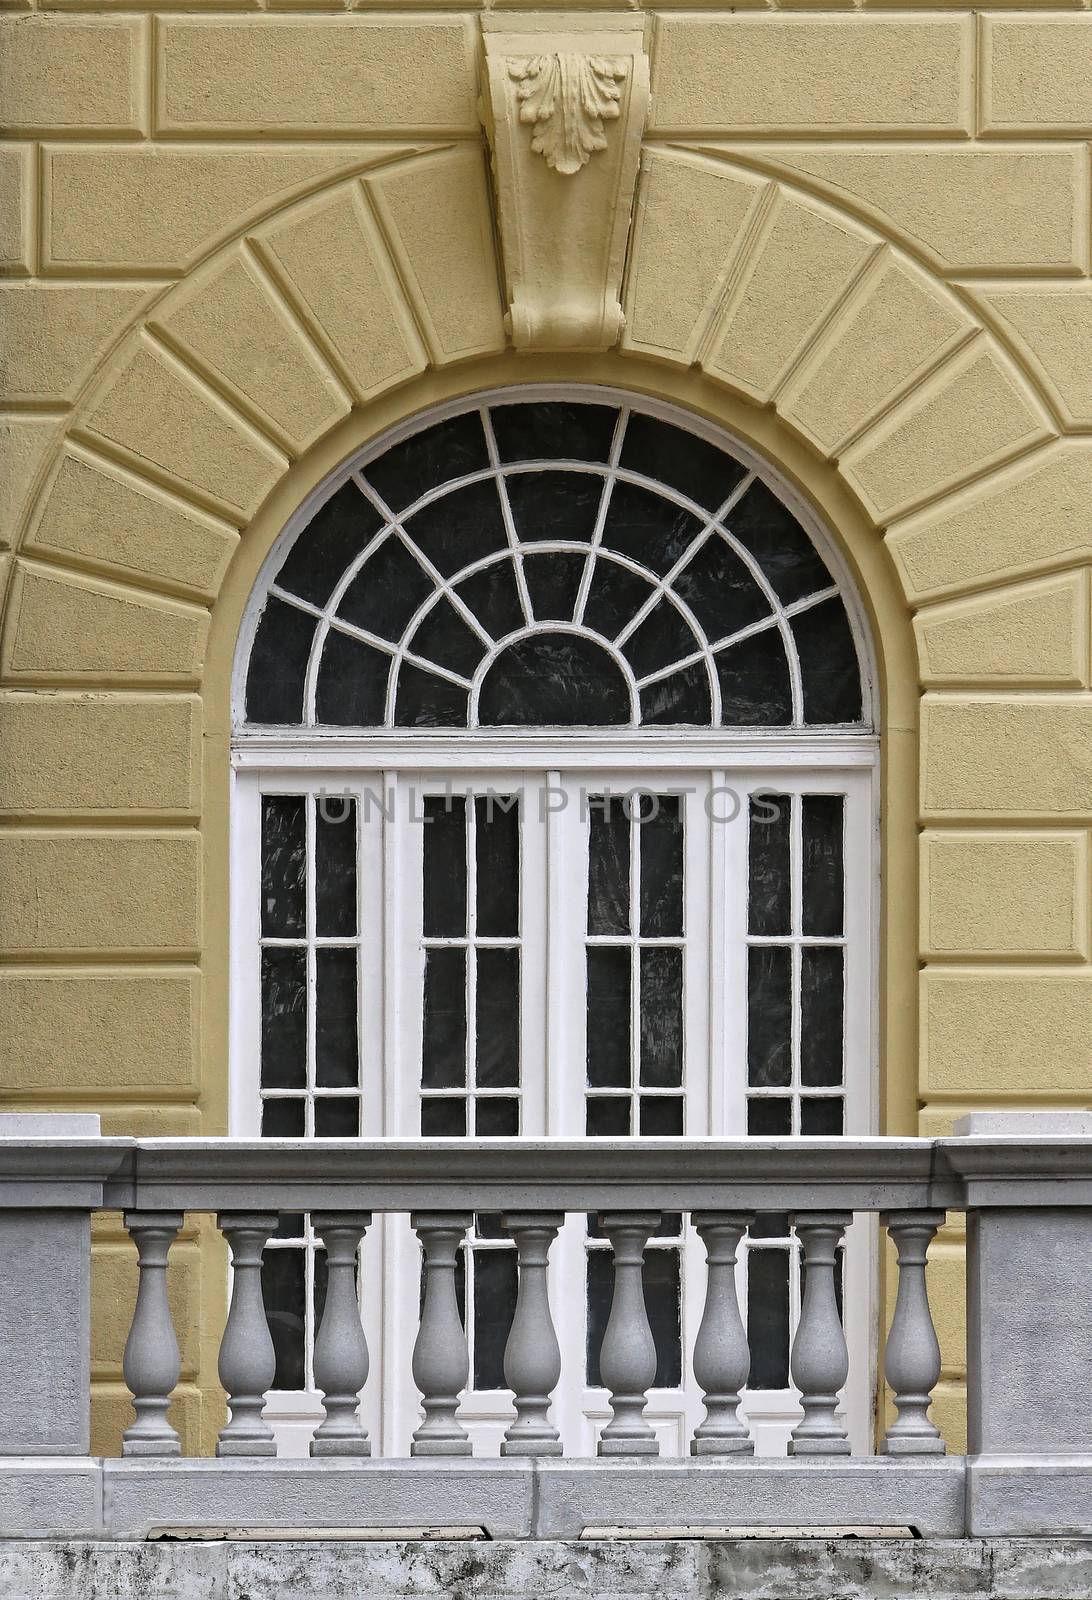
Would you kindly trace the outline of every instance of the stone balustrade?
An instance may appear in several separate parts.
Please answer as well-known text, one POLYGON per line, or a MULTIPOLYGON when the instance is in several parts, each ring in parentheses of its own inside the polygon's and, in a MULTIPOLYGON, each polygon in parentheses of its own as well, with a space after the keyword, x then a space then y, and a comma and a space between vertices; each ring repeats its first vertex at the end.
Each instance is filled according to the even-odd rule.
POLYGON ((1092 1136, 1061 1121, 940 1139, 541 1141, 432 1141, 427 1152, 411 1141, 144 1140, 96 1137, 91 1119, 57 1119, 56 1132, 0 1118, 0 1338, 9 1375, 0 1399, 0 1536, 141 1538, 166 1530, 318 1531, 335 1529, 480 1528, 495 1537, 575 1538, 590 1529, 909 1528, 926 1536, 1092 1533, 1092 1136), (785 1459, 756 1459, 739 1411, 749 1352, 736 1292, 736 1253, 756 1212, 788 1211, 802 1250, 806 1282, 790 1360, 802 1412, 785 1459), (425 1284, 411 1367, 422 1410, 407 1459, 377 1459, 358 1412, 370 1365, 356 1288, 356 1251, 376 1214, 407 1212, 421 1244, 425 1284), (326 1411, 305 1461, 280 1459, 263 1409, 275 1364, 259 1279, 263 1250, 281 1215, 307 1211, 326 1250, 329 1279, 313 1360, 326 1411), (564 1459, 550 1406, 563 1374, 548 1292, 549 1250, 567 1213, 596 1213, 614 1255, 614 1294, 600 1359, 611 1410, 591 1460, 564 1459), (183 1458, 167 1413, 180 1362, 168 1299, 169 1251, 187 1213, 214 1213, 231 1252, 231 1295, 218 1361, 229 1412, 212 1459, 183 1458), (657 1364, 641 1282, 645 1246, 664 1212, 688 1214, 708 1258, 706 1304, 690 1357, 706 1406, 686 1460, 662 1460, 644 1409, 657 1364), (518 1252, 518 1295, 503 1365, 515 1409, 498 1458, 477 1458, 458 1414, 469 1358, 456 1295, 457 1256, 475 1212, 498 1213, 518 1252), (849 1362, 834 1278, 838 1251, 853 1217, 876 1212, 894 1244, 899 1282, 883 1360, 896 1411, 873 1456, 853 1455, 837 1403, 849 1362), (123 1366, 136 1411, 116 1460, 88 1457, 90 1213, 120 1209, 139 1254, 139 1288, 123 1366), (968 1213, 968 1456, 951 1457, 928 1413, 941 1362, 926 1289, 926 1248, 950 1210, 968 1213))

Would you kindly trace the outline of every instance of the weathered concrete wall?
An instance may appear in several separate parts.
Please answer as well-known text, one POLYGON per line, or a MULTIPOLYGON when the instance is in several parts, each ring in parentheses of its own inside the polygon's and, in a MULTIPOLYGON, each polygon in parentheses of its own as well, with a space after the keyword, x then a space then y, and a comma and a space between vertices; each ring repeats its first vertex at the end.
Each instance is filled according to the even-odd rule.
MULTIPOLYGON (((226 1130, 226 740, 230 652, 250 581, 287 515, 349 448, 434 398, 527 377, 606 381, 666 395, 736 428, 796 482, 841 538, 870 608, 881 660, 885 761, 884 1129, 937 1132, 969 1106, 1085 1103, 1092 1031, 1087 824, 1092 798, 1088 567, 1092 558, 1092 289, 1088 268, 1091 18, 1080 3, 895 8, 880 0, 818 8, 806 0, 648 11, 653 97, 630 250, 622 347, 604 358, 517 358, 506 346, 478 93, 477 13, 286 0, 114 8, 113 0, 3 0, 0 93, 11 126, 1 147, 0 578, 3 587, 0 798, 0 1073, 9 1104, 101 1109, 104 1132, 212 1133, 226 1130)), ((219 1244, 193 1224, 176 1250, 174 1293, 185 1367, 175 1411, 190 1448, 207 1447, 220 1416, 214 1357, 224 1294, 219 1244)), ((127 1407, 118 1364, 136 1276, 129 1245, 103 1226, 95 1286, 96 1449, 114 1450, 127 1407)), ((962 1249, 954 1228, 937 1244, 933 1274, 946 1365, 936 1408, 953 1443, 962 1439, 962 1249)))

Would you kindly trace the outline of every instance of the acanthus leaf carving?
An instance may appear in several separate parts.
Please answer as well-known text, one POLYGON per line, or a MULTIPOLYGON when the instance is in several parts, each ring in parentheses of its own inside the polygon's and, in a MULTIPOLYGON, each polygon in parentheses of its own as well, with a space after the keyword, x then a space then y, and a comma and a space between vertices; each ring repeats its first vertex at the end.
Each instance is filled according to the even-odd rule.
POLYGON ((532 147, 554 171, 571 176, 580 171, 596 152, 608 146, 603 122, 615 120, 620 116, 621 85, 629 66, 624 57, 593 55, 565 51, 510 60, 508 71, 517 84, 520 122, 533 125, 532 147))

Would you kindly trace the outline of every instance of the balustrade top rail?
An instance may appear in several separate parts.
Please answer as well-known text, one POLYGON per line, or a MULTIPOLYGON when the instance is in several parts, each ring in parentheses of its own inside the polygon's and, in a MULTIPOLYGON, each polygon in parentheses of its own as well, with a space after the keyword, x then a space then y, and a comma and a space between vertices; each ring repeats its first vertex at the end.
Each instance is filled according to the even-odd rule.
POLYGON ((1092 1137, 1025 1136, 1003 1137, 693 1140, 681 1138, 615 1140, 433 1139, 280 1140, 0 1137, 0 1208, 74 1207, 211 1211, 246 1207, 370 1211, 559 1209, 595 1211, 629 1206, 675 1211, 836 1208, 842 1210, 957 1209, 1008 1206, 1092 1205, 1092 1137))

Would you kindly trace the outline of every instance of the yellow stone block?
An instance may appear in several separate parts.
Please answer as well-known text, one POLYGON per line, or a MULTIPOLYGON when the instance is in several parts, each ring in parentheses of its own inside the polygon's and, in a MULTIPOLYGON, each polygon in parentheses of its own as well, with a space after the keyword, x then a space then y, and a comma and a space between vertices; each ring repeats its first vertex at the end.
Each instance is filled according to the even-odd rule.
POLYGON ((1055 132, 1061 130, 1086 133, 1092 132, 1092 109, 1089 102, 1089 84, 1092 79, 1092 33, 1085 18, 996 18, 986 14, 982 18, 983 105, 984 129, 991 131, 1055 132))
POLYGON ((8 680, 60 681, 84 676, 102 680, 140 679, 149 683, 195 682, 200 676, 209 619, 206 611, 178 601, 138 595, 131 590, 21 562, 17 565, 4 632, 3 668, 8 680))
POLYGON ((279 444, 291 453, 300 453, 349 411, 348 398, 319 361, 281 299, 273 294, 250 259, 238 254, 209 279, 168 300, 162 317, 152 317, 153 325, 209 372, 244 409, 252 411, 260 425, 271 431, 279 444))
POLYGON ((153 968, 80 971, 5 968, 0 974, 0 1068, 8 1093, 21 1100, 34 1097, 45 1083, 53 1089, 125 1095, 191 1091, 197 1087, 199 974, 194 970, 153 968))
POLYGON ((378 229, 358 185, 352 183, 330 196, 294 209, 285 220, 278 219, 260 238, 266 254, 288 285, 312 332, 357 400, 365 400, 424 369, 427 360, 378 229))
POLYGON ((1029 361, 1045 380, 1045 386, 1066 421, 1076 427, 1092 427, 1092 285, 1023 285, 1010 290, 989 292, 982 297, 1005 320, 1029 361))
MULTIPOLYGON (((139 1272, 136 1246, 132 1244, 96 1245, 92 1253, 91 1328, 91 1357, 93 1378, 108 1379, 121 1376, 122 1358, 135 1304, 139 1272)), ((171 1246, 167 1276, 168 1297, 181 1357, 181 1379, 193 1379, 198 1369, 200 1346, 201 1279, 199 1252, 195 1246, 179 1240, 171 1246)))
POLYGON ((0 418, 0 548, 16 543, 21 532, 26 506, 41 467, 59 432, 60 424, 57 418, 15 414, 0 418))
POLYGON ((26 131, 65 132, 86 129, 114 131, 140 131, 140 76, 144 53, 142 21, 136 19, 66 18, 38 15, 27 18, 0 18, 0 95, 6 126, 26 131))
POLYGON ((927 815, 956 818, 1081 817, 1092 808, 1092 695, 1027 695, 1017 698, 963 698, 945 695, 927 695, 922 703, 922 806, 927 815))
POLYGON ((0 398, 7 402, 72 401, 120 334, 134 319, 138 307, 147 297, 147 289, 110 286, 10 282, 0 285, 0 321, 6 336, 0 358, 0 398))
POLYGON ((6 759, 0 764, 0 811, 17 813, 118 812, 141 814, 192 815, 197 807, 200 773, 200 703, 195 697, 181 694, 106 694, 13 690, 0 694, 0 746, 6 759))
POLYGON ((247 521, 286 469, 288 459, 197 381, 188 369, 165 352, 143 343, 134 347, 91 404, 87 416, 88 429, 130 453, 138 466, 148 466, 155 477, 162 473, 214 504, 213 508, 241 523, 247 521))
POLYGON ((843 458, 843 469, 878 520, 886 521, 956 485, 960 479, 998 462, 1049 435, 1049 425, 1018 376, 989 344, 977 339, 966 353, 955 358, 853 446, 843 458))
POLYGON ((1023 968, 984 970, 926 968, 921 986, 921 1086, 924 1094, 974 1095, 991 1099, 1007 1095, 1048 1096, 1087 1094, 1088 1062, 1092 1053, 1092 972, 1029 971, 1023 968))
POLYGON ((736 17, 662 14, 658 17, 653 55, 651 131, 657 134, 811 132, 820 136, 833 131, 967 131, 970 126, 969 92, 972 39, 968 18, 877 19, 863 27, 857 18, 736 17))
POLYGON ((8 145, 0 147, 0 268, 28 271, 32 270, 31 200, 34 175, 34 148, 8 145))
MULTIPOLYGON (((117 1457, 121 1455, 123 1431, 134 1421, 134 1414, 129 1393, 122 1382, 100 1381, 93 1382, 91 1390, 91 1452, 96 1457, 117 1457)), ((192 1385, 183 1383, 174 1392, 167 1417, 180 1434, 183 1454, 194 1456, 211 1453, 203 1445, 203 1423, 204 1395, 192 1385)))
MULTIPOLYGON (((103 1104, 88 1106, 100 1115, 101 1129, 103 1137, 178 1138, 198 1137, 203 1132, 201 1111, 195 1106, 159 1105, 119 1105, 103 1104)), ((71 1105, 68 1101, 68 1109, 85 1109, 71 1105)))
POLYGON ((914 600, 941 595, 966 587, 1004 580, 1092 556, 1092 441, 1061 441, 951 497, 941 505, 895 525, 886 537, 908 595, 914 600))
POLYGON ((1029 148, 939 147, 854 149, 851 143, 826 147, 790 146, 764 147, 763 162, 814 179, 834 197, 868 209, 891 234, 925 251, 942 269, 1084 270, 1087 254, 1088 219, 1087 192, 1082 173, 1083 152, 1079 147, 1029 148))
POLYGON ((724 288, 730 259, 742 243, 747 224, 765 186, 706 160, 656 152, 645 156, 638 189, 626 298, 626 323, 623 346, 654 355, 695 359, 710 317, 724 288))
POLYGON ((967 1445, 967 1402, 965 1385, 957 1381, 946 1381, 942 1379, 934 1391, 930 1415, 946 1442, 949 1453, 959 1455, 965 1454, 967 1445))
POLYGON ((927 956, 1089 957, 1089 874, 1088 837, 1084 832, 1016 831, 925 833, 921 849, 921 952, 927 956))
POLYGON ((972 331, 968 316, 919 270, 888 254, 866 275, 791 385, 779 408, 826 454, 830 454, 881 412, 901 392, 905 392, 972 331))
POLYGON ((1072 688, 1087 687, 1089 662, 1089 600, 1087 572, 1076 572, 995 591, 981 597, 969 597, 919 612, 914 623, 923 683, 935 685, 982 684, 1072 688))
POLYGON ((705 369, 763 402, 771 398, 822 317, 826 314, 873 247, 867 236, 844 218, 782 192, 777 195, 767 224, 751 257, 729 295, 705 369))
POLYGON ((451 150, 382 171, 365 181, 400 259, 399 264, 435 361, 439 363, 505 349, 504 310, 500 296, 489 191, 483 153, 474 147, 451 150))
POLYGON ((42 550, 155 586, 161 584, 208 598, 214 597, 239 539, 234 527, 199 511, 123 469, 70 444, 62 456, 27 535, 25 549, 42 550))
POLYGON ((391 146, 305 146, 232 149, 129 144, 117 146, 46 146, 43 156, 46 191, 44 251, 47 265, 65 269, 117 267, 183 272, 214 244, 340 169, 359 168, 390 156, 391 146))
MULTIPOLYGON (((964 1251, 961 1246, 934 1240, 928 1252, 927 1281, 933 1319, 941 1349, 942 1371, 946 1378, 961 1377, 966 1373, 966 1271, 964 1251)), ((933 1418, 940 1425, 938 1417, 933 1418)))
POLYGON ((0 903, 5 907, 0 942, 10 953, 195 950, 199 943, 200 841, 195 833, 35 832, 0 834, 0 903))
POLYGON ((475 44, 469 18, 442 14, 405 20, 391 17, 291 18, 167 18, 160 24, 157 131, 184 132, 251 131, 259 135, 322 131, 335 134, 422 132, 477 134, 475 44))

